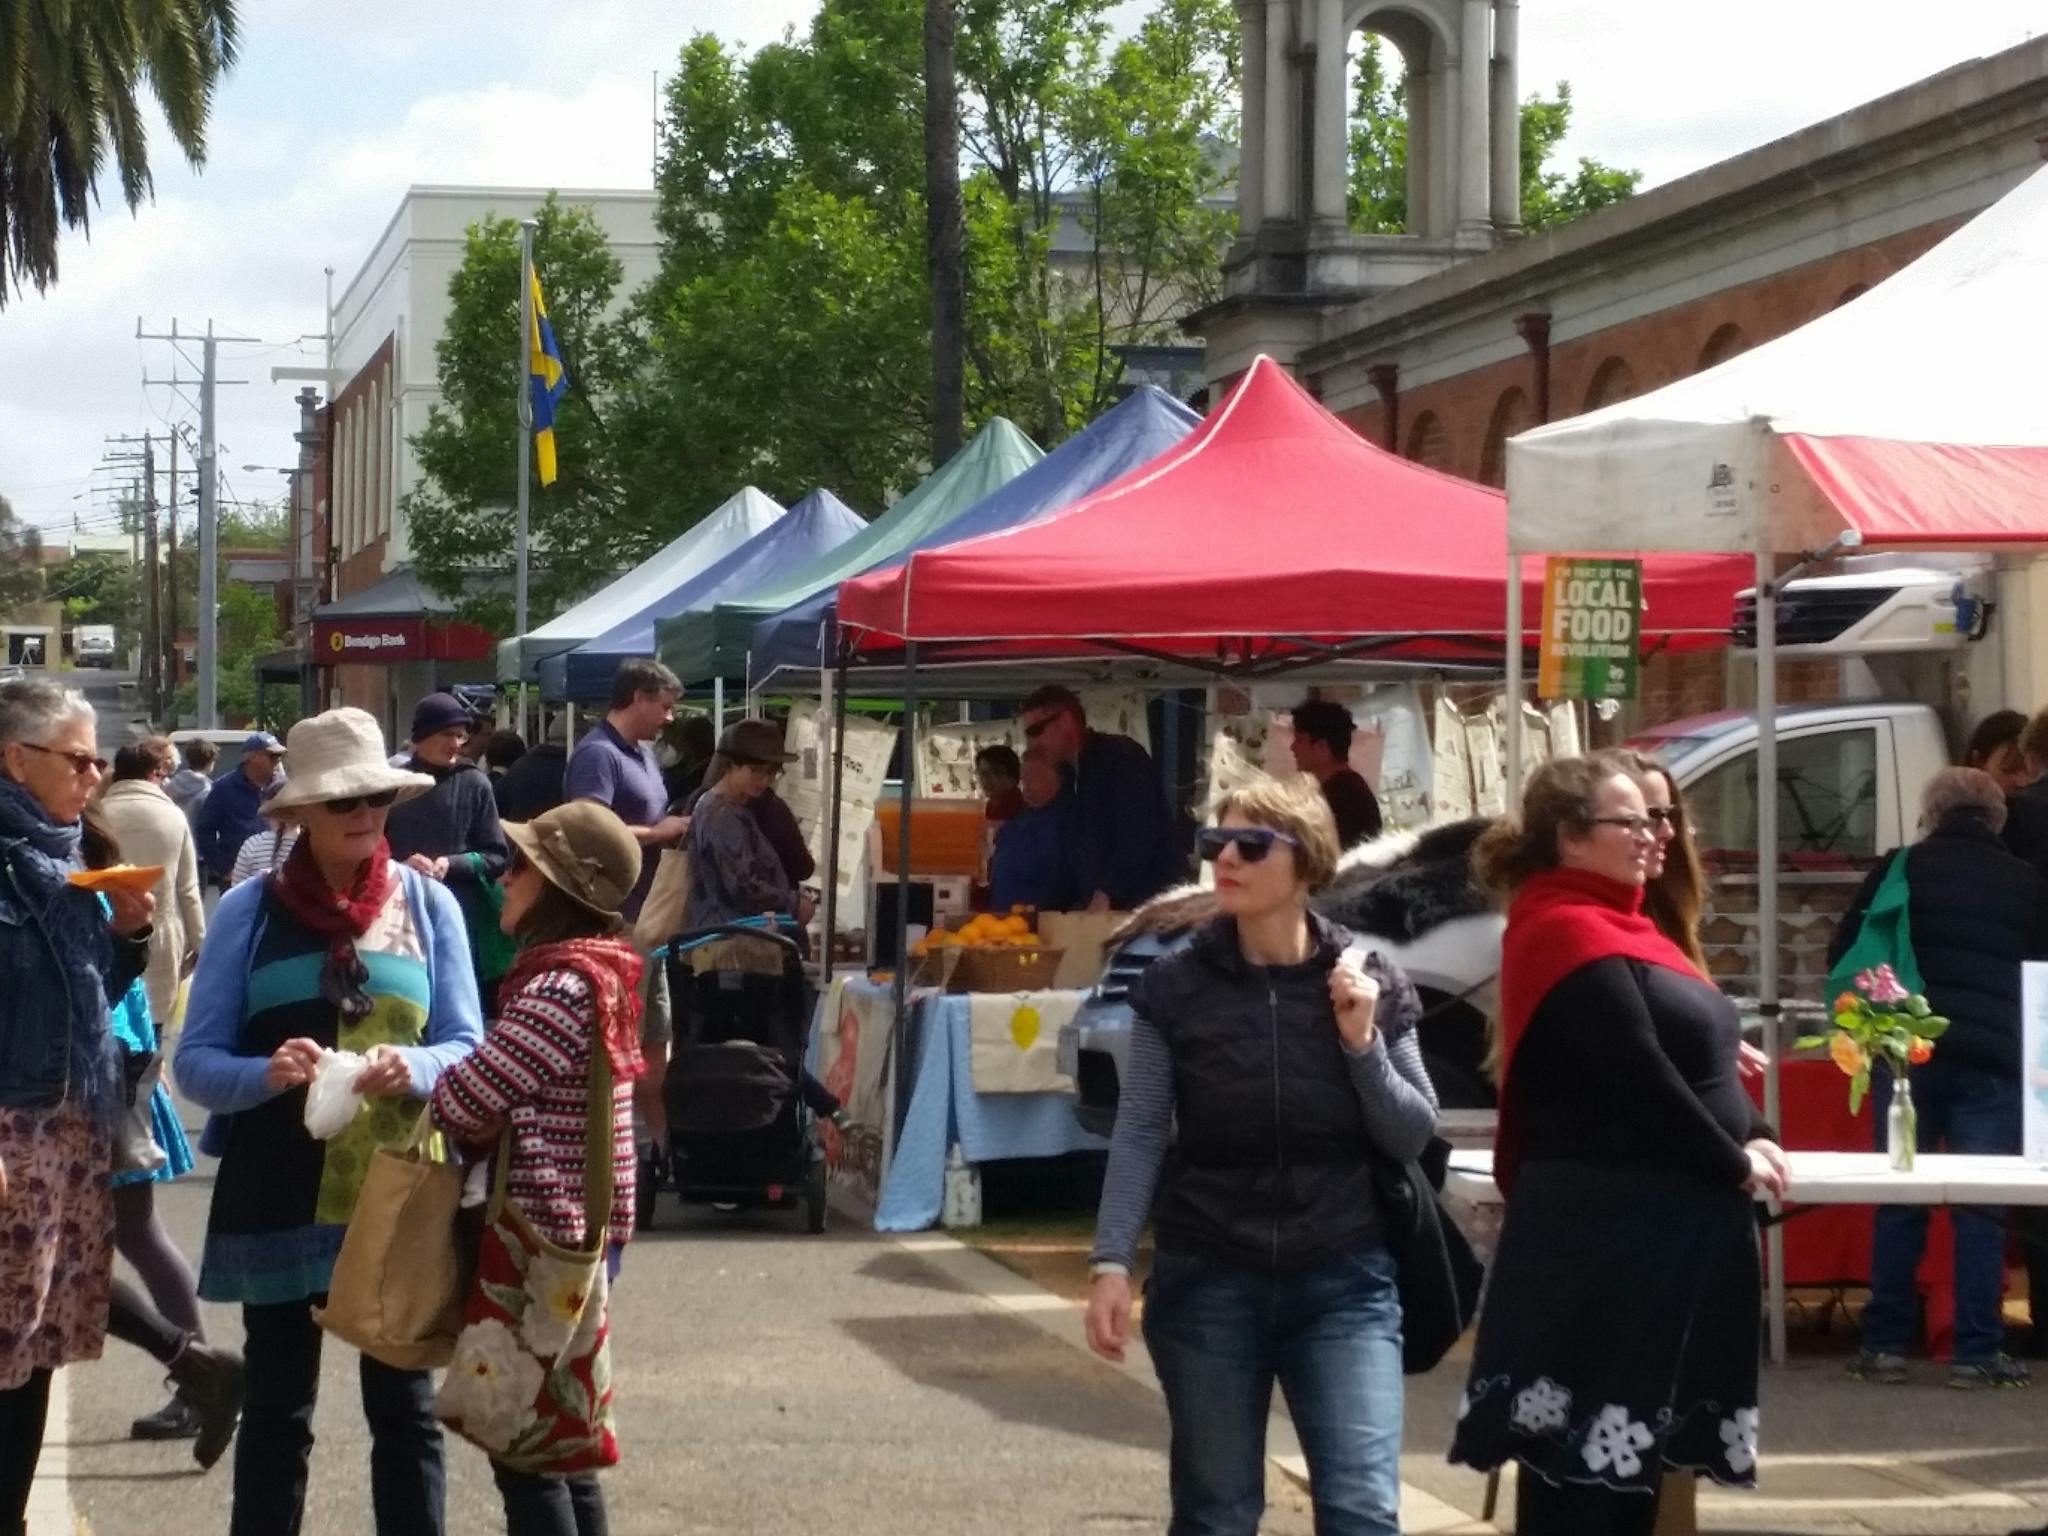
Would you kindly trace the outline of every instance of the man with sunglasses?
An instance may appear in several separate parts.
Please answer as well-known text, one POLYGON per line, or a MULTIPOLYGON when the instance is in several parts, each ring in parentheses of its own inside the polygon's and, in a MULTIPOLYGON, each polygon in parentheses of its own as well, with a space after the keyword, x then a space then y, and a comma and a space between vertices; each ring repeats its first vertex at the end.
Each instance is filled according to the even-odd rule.
POLYGON ((286 747, 275 735, 258 729, 246 738, 239 771, 217 782, 202 803, 194 819, 194 833, 202 865, 215 885, 227 884, 241 845, 266 827, 262 812, 265 791, 282 779, 286 747))
POLYGON ((1089 729, 1079 697, 1063 685, 1047 685, 1028 695, 1019 709, 1024 736, 1032 748, 1043 748, 1060 768, 1073 793, 1073 866, 1082 898, 1089 911, 1126 911, 1187 878, 1187 861, 1175 837, 1174 816, 1150 754, 1132 738, 1089 729))

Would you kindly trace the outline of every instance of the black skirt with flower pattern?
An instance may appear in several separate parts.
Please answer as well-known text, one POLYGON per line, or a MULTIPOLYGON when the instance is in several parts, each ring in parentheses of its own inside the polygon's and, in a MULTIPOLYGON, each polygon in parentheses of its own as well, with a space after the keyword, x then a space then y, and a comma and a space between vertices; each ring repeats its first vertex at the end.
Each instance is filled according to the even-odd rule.
POLYGON ((1541 1161, 1522 1167, 1482 1302, 1474 1358, 1449 1459, 1487 1471, 1513 1459, 1550 1482, 1652 1493, 1667 1467, 1692 1470, 1729 1486, 1755 1485, 1761 1307, 1754 1204, 1741 1190, 1714 1188, 1680 1171, 1541 1161))

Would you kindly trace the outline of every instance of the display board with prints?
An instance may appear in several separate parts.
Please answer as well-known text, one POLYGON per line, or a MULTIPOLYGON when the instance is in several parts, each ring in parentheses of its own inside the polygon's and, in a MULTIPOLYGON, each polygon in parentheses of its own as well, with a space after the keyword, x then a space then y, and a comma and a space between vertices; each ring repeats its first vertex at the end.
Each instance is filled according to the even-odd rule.
MULTIPOLYGON (((866 922, 864 861, 868 831, 873 824, 895 746, 896 727, 852 713, 846 719, 845 759, 842 786, 835 925, 842 931, 861 929, 866 922)), ((796 759, 785 773, 780 792, 797 820, 822 876, 826 866, 827 812, 831 790, 831 755, 827 738, 830 722, 822 717, 817 701, 797 701, 792 707, 785 730, 785 747, 796 759)))

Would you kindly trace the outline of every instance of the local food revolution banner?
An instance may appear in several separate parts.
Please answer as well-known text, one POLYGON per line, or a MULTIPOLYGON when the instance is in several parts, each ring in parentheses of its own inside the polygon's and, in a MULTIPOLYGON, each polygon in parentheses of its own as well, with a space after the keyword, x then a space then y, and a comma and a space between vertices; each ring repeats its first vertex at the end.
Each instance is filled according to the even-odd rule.
POLYGON ((1636 560, 1554 556, 1547 559, 1540 643, 1539 696, 1547 699, 1626 700, 1636 697, 1642 564, 1636 560))

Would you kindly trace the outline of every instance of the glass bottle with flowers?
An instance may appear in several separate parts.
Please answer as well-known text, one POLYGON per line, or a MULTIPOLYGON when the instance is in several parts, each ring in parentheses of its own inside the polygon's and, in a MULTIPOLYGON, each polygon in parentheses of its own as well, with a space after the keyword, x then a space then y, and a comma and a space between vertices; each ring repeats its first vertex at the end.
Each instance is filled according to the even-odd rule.
POLYGON ((1870 1086, 1872 1068, 1881 1061, 1889 1072, 1893 1086, 1886 1127, 1889 1164, 1896 1171, 1911 1171, 1917 1146, 1917 1113, 1913 1104, 1908 1068, 1931 1060, 1935 1042, 1947 1029, 1950 1021, 1934 1013, 1923 995, 1908 991, 1888 964, 1857 973, 1852 986, 1833 1001, 1831 1027, 1824 1033, 1802 1037, 1795 1042, 1798 1049, 1826 1047, 1832 1060, 1850 1080, 1849 1109, 1858 1113, 1870 1086))

